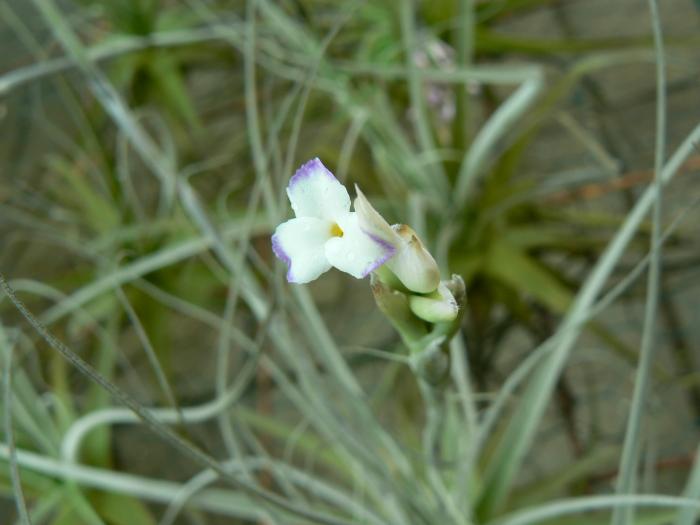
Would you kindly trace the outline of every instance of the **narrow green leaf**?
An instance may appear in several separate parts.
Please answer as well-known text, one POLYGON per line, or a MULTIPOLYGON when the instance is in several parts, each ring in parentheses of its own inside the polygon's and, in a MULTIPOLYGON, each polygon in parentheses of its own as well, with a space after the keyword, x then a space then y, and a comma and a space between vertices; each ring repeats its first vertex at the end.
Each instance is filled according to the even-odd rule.
POLYGON ((100 515, 104 517, 107 522, 114 525, 156 525, 156 521, 146 506, 142 502, 135 498, 130 496, 108 492, 100 492, 93 498, 93 502, 100 515))
POLYGON ((484 266, 484 271, 493 277, 505 283, 521 293, 530 295, 556 312, 564 313, 572 301, 572 294, 570 290, 553 276, 542 264, 524 252, 501 239, 491 244, 487 263, 484 266))

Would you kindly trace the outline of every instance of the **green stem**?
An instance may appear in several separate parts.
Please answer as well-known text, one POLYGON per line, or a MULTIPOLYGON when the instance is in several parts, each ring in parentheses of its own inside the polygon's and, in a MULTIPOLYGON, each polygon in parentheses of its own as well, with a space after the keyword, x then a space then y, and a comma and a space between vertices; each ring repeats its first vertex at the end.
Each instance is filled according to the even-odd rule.
MULTIPOLYGON (((643 331, 639 361, 620 465, 620 474, 617 481, 616 494, 622 495, 631 493, 634 487, 641 446, 640 433, 641 422, 649 386, 649 377, 654 357, 657 338, 656 327, 661 269, 661 258, 662 248, 659 242, 662 231, 662 192, 663 188, 661 176, 665 154, 666 116, 666 82, 663 38, 660 17, 656 0, 649 0, 656 53, 657 95, 657 123, 655 153, 655 178, 653 184, 654 199, 652 232, 650 250, 651 254, 648 277, 643 331)), ((615 508, 611 520, 611 525, 628 525, 632 523, 634 507, 615 508)))

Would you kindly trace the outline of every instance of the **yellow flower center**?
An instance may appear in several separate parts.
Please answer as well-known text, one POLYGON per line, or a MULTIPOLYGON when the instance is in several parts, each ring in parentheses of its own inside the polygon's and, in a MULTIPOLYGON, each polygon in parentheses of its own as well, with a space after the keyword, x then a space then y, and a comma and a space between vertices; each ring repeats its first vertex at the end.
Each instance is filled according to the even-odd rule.
POLYGON ((337 223, 333 223, 330 231, 331 235, 335 237, 343 237, 344 233, 343 231, 337 223))

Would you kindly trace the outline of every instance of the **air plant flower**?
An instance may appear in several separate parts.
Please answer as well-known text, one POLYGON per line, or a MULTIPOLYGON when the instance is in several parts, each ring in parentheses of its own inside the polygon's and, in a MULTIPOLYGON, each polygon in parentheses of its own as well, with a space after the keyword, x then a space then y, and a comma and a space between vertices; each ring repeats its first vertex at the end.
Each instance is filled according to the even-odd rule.
POLYGON ((294 283, 306 283, 314 280, 333 266, 358 278, 363 278, 386 263, 388 270, 384 275, 398 280, 407 291, 425 294, 437 291, 440 280, 439 268, 412 228, 402 224, 391 226, 371 205, 360 189, 356 186, 357 197, 354 203, 355 212, 350 212, 350 198, 346 189, 317 158, 302 165, 291 179, 287 189, 287 193, 296 217, 279 225, 272 237, 272 246, 275 254, 288 265, 287 280, 294 283))
POLYGON ((347 190, 323 164, 317 157, 302 165, 291 179, 287 188, 287 194, 296 217, 279 225, 272 237, 273 252, 288 265, 287 280, 293 283, 309 283, 333 267, 359 278, 364 278, 392 257, 396 251, 395 246, 381 238, 377 238, 361 230, 357 214, 350 211, 351 201, 347 190))
POLYGON ((397 330, 416 360, 412 365, 418 375, 433 383, 442 382, 448 369, 447 344, 458 328, 466 299, 464 283, 457 274, 442 282, 437 263, 413 230, 405 224, 390 225, 373 206, 357 186, 353 212, 348 191, 317 158, 302 165, 291 178, 286 191, 296 217, 278 225, 272 237, 273 252, 288 266, 287 281, 294 283, 308 283, 333 267, 360 279, 372 274, 370 286, 377 305, 397 330))

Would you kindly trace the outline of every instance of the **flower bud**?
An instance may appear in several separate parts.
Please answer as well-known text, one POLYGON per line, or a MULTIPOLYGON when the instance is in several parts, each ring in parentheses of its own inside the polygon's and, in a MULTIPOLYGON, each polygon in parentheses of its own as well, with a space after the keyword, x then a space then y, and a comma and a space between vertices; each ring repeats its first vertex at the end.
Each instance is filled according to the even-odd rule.
POLYGON ((389 287, 373 274, 370 277, 370 286, 376 302, 379 308, 387 317, 409 348, 413 347, 417 341, 427 335, 427 331, 425 325, 412 313, 408 303, 408 299, 405 294, 389 287))
POLYGON ((440 282, 440 273, 437 263, 421 242, 416 233, 407 225, 398 224, 391 227, 397 235, 397 253, 385 264, 409 290, 419 293, 429 293, 436 290, 440 282))
POLYGON ((409 296, 409 306, 412 312, 420 318, 431 323, 438 323, 451 322, 455 320, 459 313, 459 306, 453 295, 445 284, 441 282, 436 290, 430 294, 426 295, 413 295, 409 296))
POLYGON ((387 222, 373 207, 356 185, 357 198, 354 203, 354 208, 357 213, 360 227, 365 233, 379 242, 393 246, 397 252, 384 264, 408 290, 418 293, 429 293, 436 290, 440 281, 439 269, 433 257, 426 249, 416 234, 409 226, 400 224, 390 226, 387 222))

